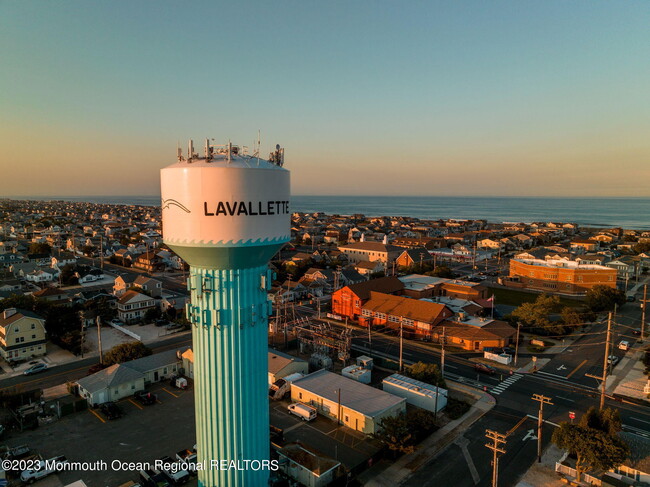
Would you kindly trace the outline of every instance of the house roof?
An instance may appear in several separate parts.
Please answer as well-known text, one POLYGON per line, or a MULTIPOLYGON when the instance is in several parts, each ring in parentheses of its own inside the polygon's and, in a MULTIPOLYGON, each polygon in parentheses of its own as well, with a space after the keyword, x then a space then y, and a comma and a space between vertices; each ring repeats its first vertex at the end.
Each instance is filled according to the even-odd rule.
POLYGON ((279 372, 288 365, 295 362, 306 362, 301 359, 278 351, 273 349, 268 349, 268 369, 269 373, 274 374, 279 372))
POLYGON ((392 293, 400 291, 404 289, 404 285, 397 277, 389 276, 353 284, 346 287, 360 298, 360 299, 365 300, 370 298, 370 292, 375 291, 385 293, 392 293))
POLYGON ((293 382, 291 386, 303 389, 333 402, 338 402, 340 390, 341 405, 370 417, 374 417, 386 410, 406 401, 406 399, 344 377, 326 370, 321 369, 293 382))
POLYGON ((77 381, 80 387, 91 393, 97 392, 110 387, 134 381, 144 377, 142 373, 131 368, 124 364, 115 364, 89 376, 82 378, 77 381))
POLYGON ((370 295, 370 299, 362 308, 372 310, 372 311, 405 318, 426 323, 436 324, 444 318, 452 315, 450 310, 444 305, 437 303, 387 294, 371 291, 370 295))
POLYGON ((130 291, 127 291, 122 295, 118 301, 119 304, 125 304, 135 299, 140 298, 153 299, 146 295, 133 290, 128 290, 130 291))
POLYGON ((32 293, 33 296, 38 298, 54 296, 66 297, 67 299, 67 293, 59 289, 54 288, 50 288, 48 287, 32 293))
POLYGON ((4 327, 13 323, 24 317, 27 317, 39 320, 44 321, 44 318, 33 311, 20 309, 16 309, 16 313, 12 315, 5 319, 4 317, 4 313, 0 313, 0 327, 4 327))
MULTIPOLYGON (((178 362, 178 361, 177 350, 169 350, 124 363, 113 365, 96 373, 78 380, 77 383, 83 388, 89 392, 93 393, 110 387, 134 381, 144 377, 144 373, 178 362)), ((186 348, 178 350, 186 351, 186 348)))

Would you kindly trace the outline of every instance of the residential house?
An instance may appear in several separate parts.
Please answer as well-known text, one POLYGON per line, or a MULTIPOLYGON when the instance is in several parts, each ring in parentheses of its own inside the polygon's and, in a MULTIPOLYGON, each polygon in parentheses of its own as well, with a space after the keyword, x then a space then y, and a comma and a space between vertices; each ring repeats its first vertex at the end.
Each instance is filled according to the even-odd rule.
POLYGON ((137 256, 133 263, 133 267, 150 272, 155 272, 164 269, 164 265, 161 258, 157 256, 154 252, 150 251, 137 256))
POLYGON ((145 293, 155 298, 160 298, 162 295, 162 282, 158 280, 145 276, 139 275, 135 280, 132 285, 141 289, 145 293))
POLYGON ((422 266, 431 262, 433 262, 433 257, 426 248, 423 247, 419 248, 410 248, 405 250, 397 257, 396 262, 398 266, 403 267, 408 267, 421 265, 422 266))
POLYGON ((127 290, 133 286, 133 282, 129 280, 127 275, 126 279, 124 276, 119 276, 114 280, 113 290, 113 294, 119 297, 123 295, 127 290))
POLYGON ((154 308, 156 305, 156 300, 151 297, 133 290, 128 290, 119 299, 117 303, 118 318, 125 323, 135 322, 144 319, 147 310, 154 308))
POLYGON ((89 405, 94 406, 111 401, 115 401, 132 395, 138 391, 144 390, 146 385, 167 379, 178 374, 181 366, 180 351, 170 350, 124 363, 113 365, 98 372, 77 381, 80 396, 86 399, 89 405))
POLYGON ((13 362, 28 359, 32 357, 46 355, 46 340, 45 319, 32 311, 13 308, 9 308, 4 310, 0 316, 0 353, 7 362, 13 362))
POLYGON ((295 373, 301 373, 306 376, 309 372, 309 365, 307 361, 278 351, 273 349, 269 349, 268 354, 268 384, 269 386, 279 379, 295 373))

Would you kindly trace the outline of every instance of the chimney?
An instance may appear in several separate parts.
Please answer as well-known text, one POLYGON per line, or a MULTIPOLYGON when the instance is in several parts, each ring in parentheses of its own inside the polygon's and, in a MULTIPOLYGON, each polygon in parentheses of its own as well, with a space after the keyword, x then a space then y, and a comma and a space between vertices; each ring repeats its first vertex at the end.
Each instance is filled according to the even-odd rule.
POLYGON ((360 242, 365 242, 365 235, 363 232, 361 235, 360 242))
POLYGON ((383 242, 384 245, 388 245, 388 236, 386 235, 384 235, 383 242))
POLYGON ((5 320, 14 315, 17 313, 17 309, 15 308, 7 308, 9 309, 5 309, 3 313, 3 317, 5 320))

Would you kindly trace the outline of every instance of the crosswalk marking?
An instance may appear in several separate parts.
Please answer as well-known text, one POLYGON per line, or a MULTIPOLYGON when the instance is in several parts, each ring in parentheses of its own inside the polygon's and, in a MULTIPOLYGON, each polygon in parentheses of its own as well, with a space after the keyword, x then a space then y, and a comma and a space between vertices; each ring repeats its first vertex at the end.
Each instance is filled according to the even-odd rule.
POLYGON ((518 380, 524 375, 516 373, 507 379, 503 381, 499 384, 491 389, 491 393, 498 395, 503 392, 511 385, 518 380))

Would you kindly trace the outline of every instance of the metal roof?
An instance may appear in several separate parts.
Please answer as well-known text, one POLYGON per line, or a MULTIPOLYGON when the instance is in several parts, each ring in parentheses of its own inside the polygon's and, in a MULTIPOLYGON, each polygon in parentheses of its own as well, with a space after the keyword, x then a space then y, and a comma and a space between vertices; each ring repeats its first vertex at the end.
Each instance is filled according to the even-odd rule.
POLYGON ((401 403, 405 403, 405 399, 353 380, 341 376, 323 369, 312 373, 302 378, 292 382, 292 388, 299 388, 333 402, 337 402, 340 389, 341 406, 356 411, 369 417, 373 417, 401 403))

